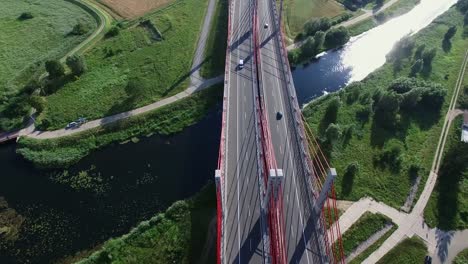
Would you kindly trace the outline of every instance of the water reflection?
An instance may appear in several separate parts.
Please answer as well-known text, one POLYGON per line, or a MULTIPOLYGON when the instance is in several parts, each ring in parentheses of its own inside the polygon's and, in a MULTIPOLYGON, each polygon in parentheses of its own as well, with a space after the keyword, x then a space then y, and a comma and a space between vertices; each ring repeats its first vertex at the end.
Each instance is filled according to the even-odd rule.
POLYGON ((338 90, 350 82, 362 80, 369 74, 381 66, 385 63, 385 57, 390 51, 395 43, 406 35, 415 33, 428 25, 436 18, 450 8, 458 0, 421 0, 420 4, 409 12, 399 17, 393 19, 377 27, 351 39, 343 48, 337 51, 333 51, 323 54, 318 60, 303 68, 299 68, 293 72, 294 79, 298 95, 299 103, 303 104, 324 93, 338 90))

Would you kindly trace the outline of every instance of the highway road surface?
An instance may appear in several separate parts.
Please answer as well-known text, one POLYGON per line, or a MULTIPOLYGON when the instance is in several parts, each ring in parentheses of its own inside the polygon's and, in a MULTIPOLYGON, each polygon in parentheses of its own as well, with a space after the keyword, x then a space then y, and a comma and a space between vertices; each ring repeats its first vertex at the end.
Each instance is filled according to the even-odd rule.
POLYGON ((259 171, 257 155, 257 136, 255 122, 254 100, 257 93, 253 56, 252 16, 254 0, 233 0, 231 8, 231 48, 231 52, 227 54, 229 62, 227 66, 228 73, 227 82, 224 89, 228 89, 227 94, 226 140, 225 159, 225 189, 224 254, 224 263, 263 263, 263 247, 260 216, 260 202, 259 171), (238 67, 241 58, 244 62, 243 70, 238 67))
POLYGON ((275 22, 275 18, 273 10, 275 2, 270 0, 259 1, 259 32, 261 63, 261 77, 262 81, 260 86, 263 91, 265 106, 269 124, 270 132, 278 168, 282 168, 285 178, 283 184, 283 196, 285 223, 285 238, 287 250, 287 263, 322 263, 317 255, 319 251, 317 234, 314 230, 315 223, 311 216, 311 202, 309 198, 311 191, 306 181, 306 175, 303 164, 304 160, 302 156, 296 132, 291 99, 287 91, 286 74, 289 74, 289 65, 281 58, 280 47, 281 36, 275 22), (277 121, 277 112, 283 113, 283 117, 277 121))

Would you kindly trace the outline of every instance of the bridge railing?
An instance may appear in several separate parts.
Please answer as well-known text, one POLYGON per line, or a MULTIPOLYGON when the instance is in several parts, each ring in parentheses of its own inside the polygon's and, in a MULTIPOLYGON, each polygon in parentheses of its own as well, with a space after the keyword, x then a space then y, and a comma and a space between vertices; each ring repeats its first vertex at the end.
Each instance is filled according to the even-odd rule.
POLYGON ((222 117, 222 125, 219 151, 218 164, 218 170, 220 179, 217 185, 217 263, 219 264, 224 263, 224 232, 225 228, 224 226, 225 220, 224 222, 225 198, 225 189, 224 185, 225 179, 225 173, 226 141, 226 124, 228 107, 227 102, 228 98, 231 66, 230 60, 231 40, 231 30, 232 32, 231 20, 233 9, 232 7, 234 2, 231 0, 228 3, 229 10, 228 19, 228 28, 225 63, 224 82, 222 117))

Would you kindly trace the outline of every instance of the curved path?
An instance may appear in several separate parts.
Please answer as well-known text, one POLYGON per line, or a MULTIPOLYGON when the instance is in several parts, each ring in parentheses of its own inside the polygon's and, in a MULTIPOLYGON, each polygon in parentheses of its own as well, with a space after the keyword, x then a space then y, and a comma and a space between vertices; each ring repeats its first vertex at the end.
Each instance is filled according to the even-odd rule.
MULTIPOLYGON (((343 22, 334 26, 335 27, 341 27, 339 26, 349 27, 353 25, 357 24, 382 12, 400 0, 391 0, 387 2, 386 2, 382 7, 377 10, 376 11, 363 9, 364 13, 363 14, 346 21, 343 22)), ((306 40, 301 40, 303 41, 296 42, 286 47, 288 51, 297 48, 301 47, 305 41, 306 40)))
POLYGON ((427 243, 429 254, 433 256, 433 263, 450 263, 461 250, 468 247, 468 229, 457 231, 444 231, 437 228, 429 228, 424 221, 424 211, 436 183, 446 139, 453 119, 464 111, 455 109, 456 103, 463 83, 465 71, 468 63, 468 49, 464 57, 458 77, 453 95, 451 99, 437 147, 429 177, 426 182, 424 189, 410 214, 402 212, 381 202, 377 202, 370 198, 363 198, 352 204, 346 212, 339 218, 339 224, 341 228, 342 234, 367 211, 380 213, 392 219, 392 221, 398 225, 398 229, 374 252, 362 263, 375 263, 383 256, 405 238, 417 235, 427 243))
MULTIPOLYGON (((212 19, 214 12, 215 0, 210 0, 200 35, 192 66, 191 75, 191 84, 187 89, 177 94, 148 105, 136 109, 90 121, 74 129, 62 129, 51 131, 43 131, 35 130, 33 122, 27 127, 23 129, 19 132, 19 136, 25 136, 38 139, 47 139, 67 136, 105 125, 124 119, 151 111, 167 105, 189 96, 196 92, 200 91, 223 81, 223 76, 220 76, 205 80, 199 75, 199 70, 203 62, 204 53, 212 19)), ((79 50, 89 43, 90 39, 88 42, 75 48, 74 52, 79 50)), ((101 16, 109 18, 110 17, 103 12, 101 16)), ((93 36, 98 37, 101 32, 96 32, 93 36)), ((99 10, 98 6, 93 6, 94 8, 99 10)), ((101 31, 104 27, 104 22, 102 24, 101 31)), ((88 5, 90 3, 86 0, 85 0, 88 5)))

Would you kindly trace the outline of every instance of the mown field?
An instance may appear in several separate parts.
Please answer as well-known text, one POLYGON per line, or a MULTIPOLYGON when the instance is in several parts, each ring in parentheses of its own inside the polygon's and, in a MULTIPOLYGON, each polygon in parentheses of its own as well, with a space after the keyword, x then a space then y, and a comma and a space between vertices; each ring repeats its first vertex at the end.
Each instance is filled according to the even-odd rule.
POLYGON ((298 33, 302 32, 304 24, 309 20, 313 18, 318 18, 325 17, 332 18, 341 15, 347 10, 335 0, 288 0, 284 2, 284 17, 285 21, 286 31, 289 37, 294 38, 298 33))
POLYGON ((403 263, 408 264, 417 264, 424 263, 424 259, 427 253, 427 248, 422 240, 415 236, 414 237, 406 239, 401 242, 395 247, 391 250, 378 261, 377 264, 399 264, 403 263))
POLYGON ((174 203, 165 213, 161 213, 147 221, 142 222, 128 234, 108 241, 97 251, 90 256, 77 263, 81 264, 104 263, 209 263, 215 263, 215 249, 216 240, 213 238, 212 250, 206 251, 204 247, 208 238, 208 234, 215 236, 216 231, 213 233, 208 230, 211 221, 216 214, 216 197, 214 184, 211 184, 206 187, 198 194, 194 198, 174 203))
POLYGON ((192 59, 205 13, 207 1, 181 0, 147 17, 162 35, 162 40, 154 40, 150 30, 136 23, 125 24, 118 35, 104 39, 84 56, 89 70, 78 78, 66 84, 55 93, 46 98, 47 102, 44 112, 37 118, 37 125, 42 129, 52 130, 64 127, 67 123, 82 116, 91 119, 95 119, 143 106, 175 94, 185 89, 189 82, 189 76, 192 59), (130 80, 134 85, 128 85, 130 80))
MULTIPOLYGON (((415 48, 425 43, 425 51, 435 48, 436 55, 429 67, 415 75, 416 79, 440 85, 441 89, 447 90, 439 111, 435 106, 415 107, 410 111, 398 108, 390 124, 375 114, 379 104, 374 103, 389 87, 398 77, 407 77, 411 75, 411 67, 415 64, 414 53, 396 63, 388 63, 361 82, 350 86, 339 92, 321 98, 311 103, 304 111, 304 115, 309 125, 316 131, 331 162, 338 172, 336 183, 339 199, 357 200, 367 195, 395 207, 402 206, 416 176, 420 176, 423 184, 427 178, 441 129, 444 116, 456 82, 458 72, 468 43, 468 39, 463 39, 463 15, 455 7, 451 9, 413 37, 415 48), (443 49, 442 41, 448 29, 453 24, 459 29, 450 42, 450 49, 443 49), (326 138, 334 135, 336 140, 331 145, 326 138), (338 125, 326 132, 332 122, 338 125), (338 107, 328 107, 335 103, 338 107)), ((382 101, 380 107, 389 107, 382 101)))
POLYGON ((43 72, 43 64, 45 60, 53 58, 57 59, 63 56, 68 51, 77 45, 96 29, 96 20, 82 8, 68 1, 44 0, 2 0, 0 12, 0 130, 7 130, 21 124, 22 116, 6 113, 8 105, 17 97, 20 91, 32 75, 43 72), (70 34, 74 26, 80 22, 88 29, 87 33, 80 35, 74 35, 70 34), (30 12, 33 17, 29 19, 18 19, 23 12, 30 12))

